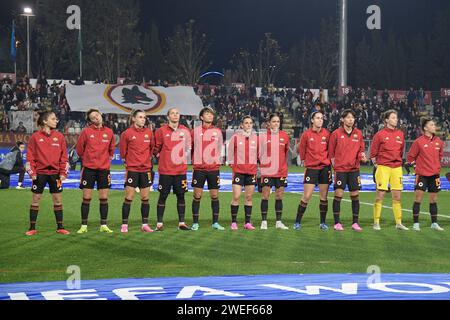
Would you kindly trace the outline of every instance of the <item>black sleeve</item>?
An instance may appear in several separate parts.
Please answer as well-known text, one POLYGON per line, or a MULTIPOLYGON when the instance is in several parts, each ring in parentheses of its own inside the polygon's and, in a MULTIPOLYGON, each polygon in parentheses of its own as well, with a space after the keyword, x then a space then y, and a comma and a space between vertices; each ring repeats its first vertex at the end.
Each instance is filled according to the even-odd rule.
POLYGON ((19 151, 16 156, 16 165, 21 168, 24 167, 23 159, 22 155, 23 154, 19 151))

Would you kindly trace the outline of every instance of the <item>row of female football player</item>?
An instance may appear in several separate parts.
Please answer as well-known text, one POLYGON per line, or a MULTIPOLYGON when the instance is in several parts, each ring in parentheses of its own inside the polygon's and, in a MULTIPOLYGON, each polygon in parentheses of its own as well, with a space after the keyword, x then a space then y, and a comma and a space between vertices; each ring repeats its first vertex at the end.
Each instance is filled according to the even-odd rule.
MULTIPOLYGON (((210 195, 212 216, 212 229, 220 231, 226 230, 219 223, 220 202, 219 197, 221 156, 223 143, 221 130, 214 126, 215 111, 210 108, 204 108, 199 115, 203 125, 190 130, 180 124, 180 114, 177 108, 171 108, 167 115, 168 122, 154 133, 146 125, 147 120, 145 111, 137 110, 130 115, 130 127, 120 136, 120 153, 126 168, 125 195, 122 207, 122 218, 121 233, 128 233, 129 217, 136 190, 140 191, 142 225, 140 231, 148 233, 164 230, 164 216, 167 198, 172 190, 177 199, 178 229, 184 231, 199 231, 200 206, 204 188, 207 182, 210 195), (157 221, 155 231, 149 224, 150 206, 149 201, 151 187, 153 183, 152 157, 158 158, 159 182, 158 186, 157 221), (193 224, 190 228, 185 221, 185 194, 188 190, 187 171, 188 152, 192 154, 193 172, 192 186, 194 190, 192 205, 193 224)), ((301 230, 303 217, 311 200, 315 186, 319 187, 320 230, 327 231, 328 195, 334 169, 335 194, 333 202, 334 230, 343 232, 344 228, 340 218, 340 205, 347 187, 350 194, 352 205, 352 229, 357 232, 363 231, 359 224, 359 192, 361 188, 360 164, 368 161, 365 151, 364 139, 360 130, 355 127, 355 113, 351 110, 345 110, 342 114, 342 126, 331 134, 323 127, 324 115, 319 110, 311 115, 311 127, 302 134, 298 148, 301 164, 305 166, 304 191, 298 209, 294 230, 301 230)), ((282 222, 283 206, 283 196, 288 183, 288 156, 290 141, 289 135, 280 129, 281 125, 280 117, 273 113, 267 120, 268 131, 259 134, 255 132, 252 118, 248 115, 242 119, 241 129, 231 137, 228 148, 228 160, 233 171, 231 213, 231 230, 238 230, 238 216, 241 197, 244 190, 245 230, 256 230, 251 221, 255 186, 259 182, 262 188, 261 213, 261 230, 267 230, 269 198, 274 187, 276 224, 275 228, 283 230, 290 229, 282 222), (260 178, 256 178, 259 163, 260 178)), ((53 112, 41 113, 38 120, 41 130, 33 134, 29 141, 27 157, 27 171, 33 181, 32 190, 33 196, 30 211, 30 226, 27 236, 37 235, 36 224, 40 203, 44 189, 48 185, 52 195, 58 234, 70 234, 64 227, 62 198, 63 182, 68 176, 68 165, 67 148, 64 136, 56 130, 58 120, 53 112)), ((89 125, 81 133, 75 149, 83 162, 80 186, 83 192, 81 208, 81 227, 77 233, 88 233, 88 217, 95 187, 97 187, 100 206, 100 232, 109 233, 114 232, 107 226, 109 208, 108 201, 111 184, 110 168, 116 144, 112 130, 104 126, 100 110, 92 109, 86 115, 89 125)), ((374 229, 379 231, 382 203, 387 191, 393 192, 393 208, 397 230, 409 230, 402 224, 401 193, 403 189, 402 172, 402 161, 405 141, 402 131, 397 129, 398 118, 396 110, 388 110, 384 116, 385 128, 376 134, 371 147, 370 158, 376 166, 377 193, 374 208, 374 229)), ((426 191, 430 192, 430 209, 433 230, 443 230, 437 223, 437 194, 440 189, 440 161, 443 150, 443 143, 436 135, 436 125, 432 119, 423 119, 422 124, 424 135, 415 141, 407 157, 408 164, 416 166, 416 190, 414 207, 414 230, 420 231, 419 218, 420 204, 426 191)))

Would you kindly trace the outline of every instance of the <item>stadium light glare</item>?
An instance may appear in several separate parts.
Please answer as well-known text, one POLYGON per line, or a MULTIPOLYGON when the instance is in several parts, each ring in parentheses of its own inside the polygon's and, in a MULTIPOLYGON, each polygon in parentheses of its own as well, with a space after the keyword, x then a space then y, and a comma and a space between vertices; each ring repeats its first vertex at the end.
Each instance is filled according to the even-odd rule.
POLYGON ((26 14, 33 14, 33 10, 29 7, 25 7, 23 11, 25 15, 26 14))

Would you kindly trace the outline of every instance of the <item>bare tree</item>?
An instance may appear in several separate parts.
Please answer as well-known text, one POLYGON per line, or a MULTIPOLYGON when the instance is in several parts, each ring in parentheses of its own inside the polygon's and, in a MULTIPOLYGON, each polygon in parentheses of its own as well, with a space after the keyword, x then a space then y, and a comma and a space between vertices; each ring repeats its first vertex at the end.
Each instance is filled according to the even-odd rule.
POLYGON ((283 54, 277 40, 272 37, 272 34, 266 33, 263 40, 261 40, 255 54, 246 49, 240 49, 239 53, 234 56, 231 62, 238 75, 239 79, 248 85, 255 84, 259 86, 269 85, 275 82, 277 76, 287 60, 287 55, 283 54))
POLYGON ((192 85, 199 81, 202 70, 205 71, 209 64, 206 59, 210 45, 205 33, 200 34, 194 27, 195 21, 191 20, 183 26, 176 26, 173 35, 167 39, 167 62, 175 78, 171 80, 177 80, 183 83, 192 85))

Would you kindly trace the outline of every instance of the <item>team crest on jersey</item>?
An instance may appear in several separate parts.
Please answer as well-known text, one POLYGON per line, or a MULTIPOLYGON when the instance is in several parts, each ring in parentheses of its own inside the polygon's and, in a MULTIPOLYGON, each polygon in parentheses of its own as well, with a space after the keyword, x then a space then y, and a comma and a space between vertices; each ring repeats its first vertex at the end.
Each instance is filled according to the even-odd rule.
POLYGON ((40 139, 39 142, 44 142, 44 139, 40 139))
POLYGON ((314 141, 314 138, 310 138, 310 141, 314 141))
POLYGON ((93 135, 91 135, 90 138, 93 139, 96 137, 93 135))
POLYGON ((54 143, 55 142, 58 142, 59 141, 58 138, 54 137, 56 138, 53 138, 54 143))
POLYGON ((358 139, 358 135, 356 134, 355 133, 353 137, 355 138, 353 139, 358 139))
POLYGON ((429 147, 427 143, 426 145, 425 143, 424 148, 428 148, 429 147))
POLYGON ((149 137, 149 135, 147 133, 144 137, 146 138, 144 139, 148 139, 149 137))
POLYGON ((326 141, 326 137, 322 137, 322 141, 326 141))
POLYGON ((103 136, 104 139, 107 139, 108 137, 107 133, 106 135, 105 133, 103 136))
POLYGON ((345 135, 344 137, 342 134, 341 139, 345 139, 345 135))
POLYGON ((134 137, 133 135, 132 140, 136 140, 137 139, 135 135, 134 137))

